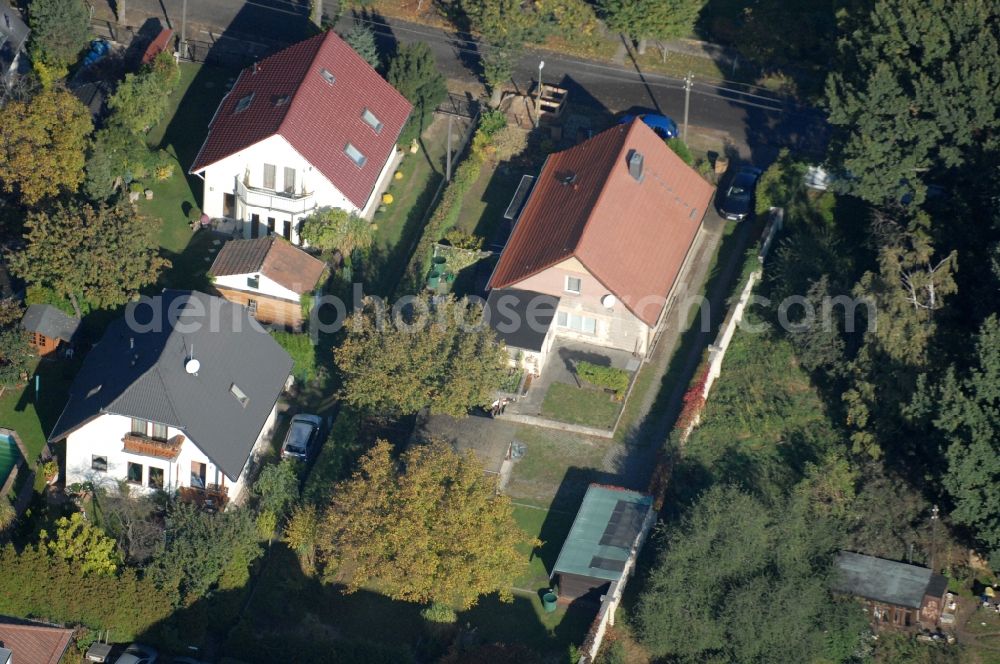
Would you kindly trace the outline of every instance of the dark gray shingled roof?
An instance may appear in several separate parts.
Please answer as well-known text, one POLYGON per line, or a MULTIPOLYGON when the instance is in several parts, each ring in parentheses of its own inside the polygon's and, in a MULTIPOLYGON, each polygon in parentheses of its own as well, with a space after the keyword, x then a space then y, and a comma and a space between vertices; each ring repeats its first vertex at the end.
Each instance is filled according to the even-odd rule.
POLYGON ((67 315, 52 305, 44 304, 34 304, 29 306, 22 319, 21 324, 22 328, 30 332, 39 333, 51 339, 59 339, 66 342, 71 342, 79 330, 80 320, 67 315))
POLYGON ((268 334, 250 319, 245 308, 197 291, 166 291, 157 297, 129 306, 126 317, 113 322, 87 357, 72 386, 68 401, 48 440, 57 441, 100 414, 109 413, 149 420, 179 428, 232 480, 237 480, 292 368, 292 359, 268 334), (188 374, 184 365, 191 356, 201 362, 197 374, 188 374), (234 384, 249 398, 243 406, 230 389, 234 384), (164 322, 160 330, 147 331, 156 318, 164 322), (130 318, 139 325, 131 329, 126 320, 130 318))
POLYGON ((489 325, 496 333, 498 338, 506 343, 509 347, 533 351, 541 350, 544 339, 560 302, 560 297, 519 289, 505 288, 490 290, 485 307, 489 325))
POLYGON ((836 572, 833 586, 834 590, 860 597, 889 604, 913 608, 920 608, 924 596, 929 590, 933 593, 941 586, 941 590, 936 596, 943 595, 946 583, 942 586, 930 569, 850 552, 839 552, 836 562, 836 572))

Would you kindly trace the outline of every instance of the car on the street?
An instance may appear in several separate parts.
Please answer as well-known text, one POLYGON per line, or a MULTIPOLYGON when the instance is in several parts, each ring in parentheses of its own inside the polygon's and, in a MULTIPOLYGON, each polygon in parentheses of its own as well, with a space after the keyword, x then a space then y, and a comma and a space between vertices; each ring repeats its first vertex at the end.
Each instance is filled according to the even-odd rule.
POLYGON ((281 459, 289 459, 308 460, 314 456, 319 446, 319 436, 322 425, 322 418, 316 415, 308 414, 296 414, 292 419, 281 449, 281 459))
POLYGON ((754 206, 756 184, 761 174, 761 170, 753 167, 743 166, 736 172, 723 192, 718 206, 720 214, 726 219, 740 221, 744 219, 752 213, 754 206))
POLYGON ((679 135, 677 125, 675 121, 667 116, 659 114, 644 113, 646 114, 627 114, 621 117, 617 124, 629 124, 634 118, 639 118, 659 136, 665 140, 675 138, 679 135))
POLYGON ((158 655, 157 651, 149 646, 135 643, 129 645, 116 661, 116 664, 153 664, 157 661, 158 655))

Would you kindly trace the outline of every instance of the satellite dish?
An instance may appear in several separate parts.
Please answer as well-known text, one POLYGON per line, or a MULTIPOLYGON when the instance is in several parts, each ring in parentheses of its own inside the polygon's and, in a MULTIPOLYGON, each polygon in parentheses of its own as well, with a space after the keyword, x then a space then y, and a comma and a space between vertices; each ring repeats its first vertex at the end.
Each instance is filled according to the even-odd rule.
POLYGON ((197 374, 200 368, 200 364, 199 360, 195 359, 189 359, 185 364, 185 369, 187 373, 192 375, 197 374))
POLYGON ((610 309, 614 307, 616 303, 616 297, 612 294, 605 294, 601 299, 601 303, 605 308, 610 309))

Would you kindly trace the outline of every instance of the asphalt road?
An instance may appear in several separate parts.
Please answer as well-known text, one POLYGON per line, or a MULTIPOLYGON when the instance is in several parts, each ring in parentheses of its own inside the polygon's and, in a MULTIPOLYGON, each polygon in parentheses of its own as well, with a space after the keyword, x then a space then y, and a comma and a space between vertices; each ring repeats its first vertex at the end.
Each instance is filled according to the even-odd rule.
MULTIPOLYGON (((689 113, 690 126, 725 136, 742 157, 762 167, 771 161, 782 146, 820 155, 826 142, 827 128, 823 113, 767 91, 738 85, 723 85, 695 80, 691 93, 689 113)), ((543 81, 569 88, 571 105, 583 104, 613 113, 637 109, 665 113, 681 123, 684 113, 684 80, 639 70, 626 59, 626 67, 575 58, 559 53, 528 51, 517 64, 513 78, 517 87, 528 90, 538 75, 538 62, 544 60, 543 81)), ((311 33, 308 21, 308 0, 187 0, 188 39, 232 40, 261 42, 274 48, 293 42, 311 33)), ((392 19, 368 21, 384 44, 393 41, 408 43, 422 40, 432 47, 440 69, 449 79, 475 84, 478 80, 479 54, 477 43, 431 27, 392 19)), ((178 32, 184 0, 125 0, 127 22, 138 27, 146 16, 166 19, 178 32)), ((108 15, 111 0, 99 0, 96 13, 108 15)), ((354 19, 346 15, 337 26, 340 31, 349 29, 354 19)))

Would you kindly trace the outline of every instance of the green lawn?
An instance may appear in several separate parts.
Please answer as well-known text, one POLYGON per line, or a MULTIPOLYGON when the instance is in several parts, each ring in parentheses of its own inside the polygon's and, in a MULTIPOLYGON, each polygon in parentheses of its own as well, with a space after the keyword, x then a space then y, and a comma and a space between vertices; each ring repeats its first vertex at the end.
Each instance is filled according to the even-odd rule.
POLYGON ((0 426, 15 430, 24 443, 29 453, 29 462, 33 463, 45 445, 47 437, 61 412, 73 377, 79 365, 78 361, 60 360, 39 360, 32 374, 39 376, 39 393, 36 397, 34 376, 25 386, 6 389, 0 399, 0 426))
POLYGON ((202 194, 200 179, 186 173, 206 136, 209 124, 217 106, 237 72, 216 67, 186 63, 181 65, 181 80, 177 90, 170 97, 170 105, 163 121, 149 132, 146 140, 151 146, 166 150, 173 158, 174 172, 167 180, 144 183, 154 192, 153 200, 140 200, 139 208, 142 213, 161 222, 159 240, 162 254, 171 260, 173 267, 164 274, 162 284, 179 288, 206 288, 207 282, 204 273, 210 265, 210 250, 213 246, 206 234, 192 234, 188 219, 199 207, 202 194))
POLYGON ((597 428, 610 429, 614 426, 621 404, 612 400, 608 394, 602 391, 588 388, 580 388, 562 383, 552 383, 545 396, 542 406, 542 413, 545 417, 572 424, 582 425, 597 428))
MULTIPOLYGON (((612 480, 611 476, 602 470, 604 458, 618 444, 610 439, 584 436, 554 429, 522 425, 515 430, 513 438, 526 445, 526 455, 515 463, 505 491, 516 503, 522 503, 574 514, 589 484, 593 482, 606 482, 612 480)), ((542 535, 543 541, 550 538, 542 535)))
MULTIPOLYGON (((439 116, 424 132, 420 141, 420 149, 416 154, 406 153, 397 171, 404 176, 392 182, 388 191, 393 197, 393 203, 387 206, 384 212, 376 212, 373 220, 377 227, 376 241, 364 270, 366 289, 374 294, 386 296, 392 293, 402 276, 410 259, 410 251, 419 237, 433 198, 444 178, 447 142, 447 119, 439 116)), ((453 123, 453 148, 458 146, 465 124, 457 121, 453 123)))

